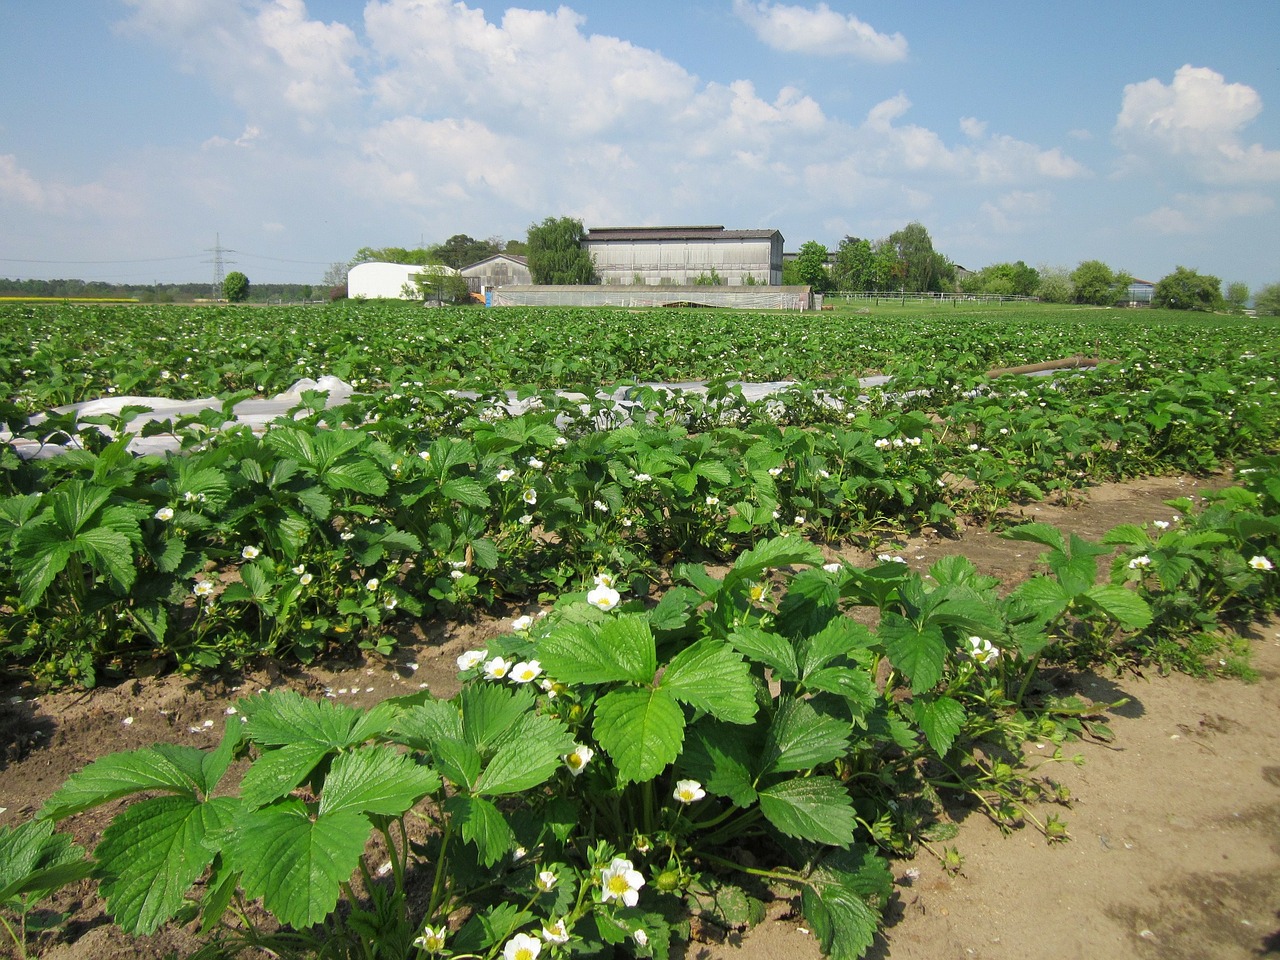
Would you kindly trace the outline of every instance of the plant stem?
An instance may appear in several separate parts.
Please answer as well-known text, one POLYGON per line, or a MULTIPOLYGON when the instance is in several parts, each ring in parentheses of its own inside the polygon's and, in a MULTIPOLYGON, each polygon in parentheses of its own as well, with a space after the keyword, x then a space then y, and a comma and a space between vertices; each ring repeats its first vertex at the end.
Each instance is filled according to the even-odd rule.
POLYGON ((431 895, 426 915, 428 921, 433 920, 440 905, 443 891, 445 875, 445 869, 448 857, 448 846, 452 832, 452 819, 446 817, 439 855, 436 866, 436 871, 433 881, 431 895))
POLYGON ((1 914, 0 916, 0 925, 2 925, 15 946, 19 960, 27 960, 28 956, 24 948, 23 939, 18 936, 10 925, 1 914))
POLYGON ((778 881, 797 886, 803 885, 804 881, 792 871, 769 870, 747 867, 733 861, 717 856, 709 854, 699 854, 700 859, 748 874, 778 881))
POLYGON ((727 823, 719 829, 705 838, 707 843, 714 846, 761 818, 762 814, 758 806, 752 809, 743 812, 741 816, 727 823))
POLYGON ((1039 652, 1032 657, 1027 666, 1025 675, 1019 689, 1014 701, 1015 708, 1021 708, 1023 700, 1029 688, 1031 682, 1034 677, 1043 652, 1039 652))
MULTIPOLYGON (((387 845, 389 858, 393 871, 395 886, 398 893, 403 891, 403 868, 389 826, 383 824, 381 831, 387 845)), ((407 853, 407 839, 406 841, 406 855, 407 853)), ((403 823, 401 825, 403 832, 403 823)))
POLYGON ((733 806, 729 806, 719 814, 704 821, 695 821, 690 817, 689 824, 690 827, 697 830, 706 829, 717 826, 739 810, 733 806))

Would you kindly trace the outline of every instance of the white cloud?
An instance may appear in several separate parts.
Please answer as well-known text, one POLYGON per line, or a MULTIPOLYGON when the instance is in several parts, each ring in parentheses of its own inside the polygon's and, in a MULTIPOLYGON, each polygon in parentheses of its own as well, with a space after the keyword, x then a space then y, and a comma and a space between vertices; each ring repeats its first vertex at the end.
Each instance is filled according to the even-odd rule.
POLYGON ((16 155, 0 155, 0 203, 13 205, 30 212, 76 218, 97 214, 108 214, 122 207, 122 199, 115 191, 96 183, 73 185, 52 181, 40 181, 19 164, 16 155))
POLYGON ((734 0, 734 11, 756 34, 763 43, 779 51, 822 56, 847 56, 872 62, 887 63, 906 59, 908 52, 908 43, 901 33, 883 34, 851 14, 845 15, 832 10, 826 3, 819 3, 815 9, 779 3, 773 4, 748 0, 734 0))
POLYGON ((1210 69, 1186 65, 1178 69, 1171 84, 1167 85, 1155 78, 1126 86, 1113 134, 1117 144, 1128 152, 1122 166, 1131 171, 1153 164, 1182 168, 1204 182, 1226 184, 1280 180, 1280 150, 1269 150, 1258 144, 1246 144, 1240 134, 1262 111, 1262 101, 1255 89, 1243 84, 1227 83, 1222 75, 1210 69))
MULTIPOLYGON (((512 234, 549 214, 579 216, 589 224, 709 222, 745 227, 853 219, 855 232, 890 231, 912 217, 930 218, 960 197, 969 212, 985 200, 1012 227, 1033 214, 1029 206, 1009 207, 1009 196, 1033 196, 1045 183, 1089 175, 1067 154, 996 132, 979 117, 958 117, 946 136, 907 119, 913 105, 905 92, 879 100, 854 122, 830 116, 817 95, 792 86, 764 90, 745 65, 737 80, 707 82, 653 49, 589 31, 586 18, 567 5, 550 12, 510 8, 492 18, 463 0, 366 0, 363 31, 311 19, 300 0, 125 0, 131 12, 122 29, 183 54, 182 65, 241 108, 243 131, 235 140, 211 136, 200 151, 175 150, 162 159, 177 172, 165 185, 139 174, 140 207, 152 212, 180 208, 222 212, 241 207, 241 231, 276 233, 263 222, 288 224, 288 236, 303 236, 309 216, 327 216, 310 197, 331 198, 346 233, 361 232, 359 244, 438 239, 460 231, 512 234)), ((879 35, 855 19, 819 8, 738 2, 738 15, 779 26, 770 36, 807 29, 812 51, 895 58, 906 55, 905 40, 879 35)))
POLYGON ((980 183, 1006 183, 1042 179, 1072 179, 1087 175, 1087 169, 1057 148, 1043 149, 1033 144, 1005 135, 986 136, 986 124, 971 118, 961 119, 962 129, 971 142, 955 147, 949 147, 937 133, 913 124, 895 124, 910 110, 911 102, 905 95, 900 94, 871 107, 857 139, 863 147, 864 157, 886 175, 902 170, 956 177, 980 183))
POLYGON ((260 138, 261 134, 260 128, 252 124, 245 127, 242 133, 234 140, 230 140, 224 137, 217 135, 209 138, 201 144, 202 149, 212 149, 230 146, 245 148, 252 146, 254 142, 260 138))
POLYGON ((326 117, 357 102, 362 91, 354 65, 362 53, 354 32, 342 23, 323 23, 309 18, 304 0, 124 0, 132 12, 116 29, 122 32, 151 39, 184 51, 183 70, 206 73, 219 85, 226 88, 251 118, 281 110, 302 122, 307 130, 323 124, 326 117))
POLYGON ((354 168, 353 188, 369 199, 377 199, 415 207, 436 207, 500 198, 508 202, 519 202, 522 190, 524 161, 537 158, 521 158, 521 146, 473 121, 448 119, 433 121, 403 116, 373 128, 363 138, 363 158, 354 168))
POLYGON ((681 67, 657 53, 613 37, 583 33, 584 17, 564 6, 553 13, 508 9, 500 24, 487 21, 483 11, 443 0, 376 0, 366 7, 365 28, 374 52, 385 67, 372 84, 378 104, 388 112, 438 115, 446 110, 478 117, 493 126, 537 132, 546 138, 595 136, 620 125, 632 126, 665 117, 695 96, 697 81, 681 67))
POLYGON ((1042 219, 1050 211, 1052 204, 1052 196, 1046 191, 1013 191, 1000 196, 993 201, 988 201, 981 204, 979 209, 992 230, 1002 233, 1015 233, 1024 229, 1031 223, 1042 219))
POLYGON ((1185 193, 1175 195, 1173 204, 1163 205, 1135 219, 1135 223, 1142 228, 1166 235, 1197 234, 1236 218, 1269 214, 1275 207, 1274 197, 1250 191, 1237 192, 1222 192, 1198 195, 1185 193))

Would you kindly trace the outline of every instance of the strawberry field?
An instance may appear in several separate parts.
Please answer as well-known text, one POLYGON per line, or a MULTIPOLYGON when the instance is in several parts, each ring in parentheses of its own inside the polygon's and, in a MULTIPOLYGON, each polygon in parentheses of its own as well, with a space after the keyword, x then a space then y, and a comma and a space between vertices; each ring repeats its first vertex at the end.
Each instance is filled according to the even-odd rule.
POLYGON ((750 914, 765 884, 793 890, 826 953, 859 957, 871 943, 890 890, 886 859, 921 847, 949 855, 933 801, 949 792, 971 797, 999 824, 1028 823, 1052 843, 1067 839, 1063 821, 1031 812, 1040 791, 1013 760, 1028 737, 1106 736, 1105 707, 1047 694, 1039 680, 1046 665, 1157 661, 1199 671, 1224 630, 1275 608, 1280 547, 1280 347, 1276 320, 1086 309, 975 306, 790 315, 653 310, 430 310, 399 304, 351 302, 317 309, 0 305, 0 412, 13 442, 0 449, 0 649, 8 678, 49 688, 117 683, 140 672, 210 673, 341 655, 390 656, 421 622, 510 614, 510 629, 458 660, 462 692, 446 701, 424 693, 362 710, 276 691, 241 700, 216 750, 159 746, 106 756, 72 777, 32 822, 0 833, 0 915, 21 952, 23 917, 43 895, 92 871, 114 921, 134 934, 197 915, 216 949, 342 956, 530 956, 579 949, 664 956, 695 908, 750 914), (1206 500, 1174 502, 1170 520, 1117 526, 1096 542, 1007 519, 1010 505, 1076 499, 1097 482, 1235 466, 1240 482, 1206 500), (1041 572, 1010 590, 956 556, 915 572, 894 551, 908 534, 993 525, 1042 552, 1041 572), (235 402, 328 374, 356 388, 342 404, 311 391, 265 432, 229 419, 235 402), (109 396, 219 399, 204 412, 143 423, 140 403, 91 417, 56 407, 109 396), (131 795, 88 860, 54 825, 131 795), (140 456, 128 449, 134 434, 170 437, 176 453, 140 456), (364 855, 370 839, 389 857, 389 875, 371 875, 364 855), (880 558, 865 568, 830 559, 849 544, 880 558), (1084 356, 1046 377, 999 371, 1084 356), (788 381, 762 400, 741 384, 788 381))

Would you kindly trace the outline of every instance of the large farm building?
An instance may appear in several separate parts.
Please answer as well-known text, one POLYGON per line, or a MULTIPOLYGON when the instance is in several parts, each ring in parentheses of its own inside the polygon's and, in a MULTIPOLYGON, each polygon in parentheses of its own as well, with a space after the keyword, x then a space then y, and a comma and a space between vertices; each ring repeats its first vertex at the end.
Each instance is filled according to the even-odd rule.
POLYGON ((592 255, 600 282, 607 285, 687 285, 716 276, 720 284, 732 286, 751 284, 776 286, 782 283, 783 255, 783 237, 777 229, 727 230, 722 226, 661 226, 657 227, 610 227, 589 229, 582 246, 592 255))

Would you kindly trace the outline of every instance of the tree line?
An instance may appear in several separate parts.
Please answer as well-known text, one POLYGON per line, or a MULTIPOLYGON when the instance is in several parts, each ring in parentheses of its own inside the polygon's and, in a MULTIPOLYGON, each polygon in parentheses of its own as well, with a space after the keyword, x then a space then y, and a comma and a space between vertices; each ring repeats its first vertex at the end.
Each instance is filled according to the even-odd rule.
POLYGON ((167 303, 223 299, 252 302, 306 302, 327 295, 327 290, 312 284, 280 283, 249 283, 247 278, 237 270, 224 277, 223 286, 215 293, 211 282, 157 283, 141 284, 71 279, 14 279, 0 278, 0 297, 21 298, 130 299, 145 303, 167 303), (232 296, 228 296, 228 280, 231 284, 232 296))
MULTIPOLYGON (((805 284, 820 292, 924 292, 1000 296, 1035 297, 1045 302, 1108 306, 1131 301, 1132 275, 1098 260, 1083 261, 1070 271, 1062 267, 1030 267, 1023 261, 995 263, 976 271, 963 270, 935 248, 927 229, 916 221, 878 241, 846 235, 834 252, 815 240, 802 244, 796 257, 784 263, 784 284, 805 284)), ((1224 289, 1220 278, 1180 266, 1155 283, 1150 305, 1163 308, 1242 313, 1250 300, 1250 288, 1242 282, 1229 282, 1224 289)), ((1259 315, 1280 315, 1280 282, 1262 287, 1254 298, 1254 308, 1259 315)))
MULTIPOLYGON (((784 262, 783 284, 807 285, 819 292, 922 292, 1034 297, 1046 302, 1109 306, 1130 301, 1131 274, 1098 260, 1085 260, 1069 271, 1064 267, 1029 267, 1024 261, 994 263, 975 271, 964 270, 934 247, 928 229, 914 221, 878 241, 845 235, 834 252, 816 240, 802 243, 797 256, 784 262)), ((347 271, 356 264, 376 261, 459 269, 501 253, 526 256, 533 283, 559 285, 598 283, 593 259, 581 245, 587 234, 581 220, 570 217, 548 217, 529 226, 526 240, 480 239, 457 233, 441 243, 419 247, 361 247, 349 261, 330 264, 318 288, 308 284, 252 284, 239 272, 229 274, 219 295, 231 301, 288 302, 345 297, 347 271)), ((134 298, 142 302, 172 302, 211 298, 209 283, 126 284, 68 279, 48 280, 0 280, 0 297, 134 298)), ((1155 284, 1151 305, 1173 309, 1243 312, 1251 298, 1248 285, 1237 281, 1223 285, 1220 278, 1180 266, 1155 284)), ((464 283, 442 271, 425 270, 418 292, 426 299, 462 302, 470 298, 464 283)), ((1280 282, 1261 287, 1252 298, 1258 315, 1280 315, 1280 282)), ((696 281, 714 284, 720 279, 713 273, 696 281)))

